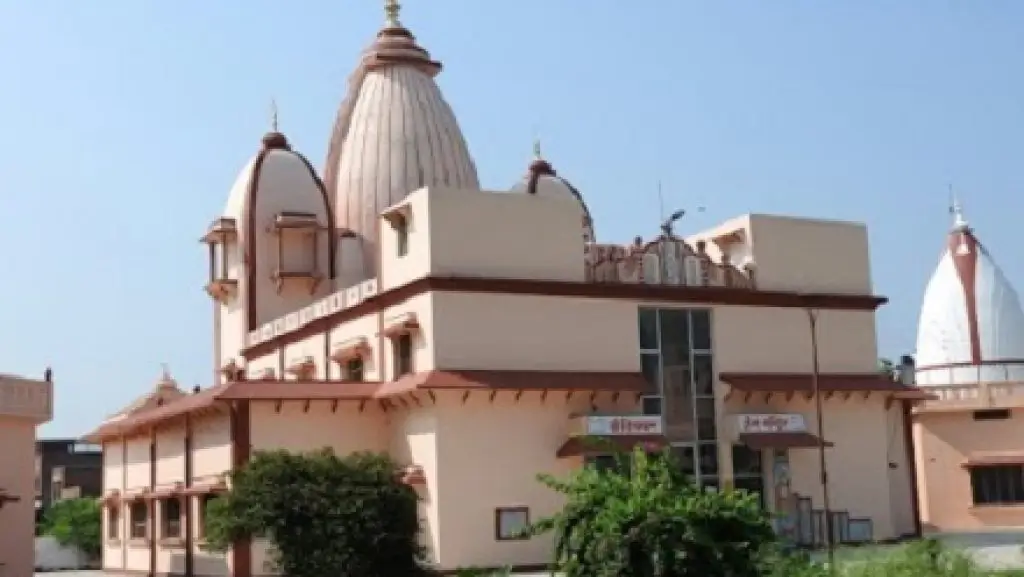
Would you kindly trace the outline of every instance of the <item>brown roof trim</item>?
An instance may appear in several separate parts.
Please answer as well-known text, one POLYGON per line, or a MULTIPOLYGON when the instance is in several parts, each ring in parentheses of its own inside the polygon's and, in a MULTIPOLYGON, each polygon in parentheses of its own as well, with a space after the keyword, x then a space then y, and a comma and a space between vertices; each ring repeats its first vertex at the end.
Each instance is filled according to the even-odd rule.
POLYGON ((978 453, 969 455, 967 461, 961 465, 965 468, 987 466, 1010 465, 1024 465, 1024 452, 1008 452, 1004 453, 978 453))
POLYGON ((119 420, 105 423, 84 438, 92 442, 98 442, 131 434, 189 414, 232 401, 286 401, 291 400, 312 401, 316 400, 361 401, 386 398, 418 391, 470 390, 489 391, 518 391, 641 392, 647 385, 641 373, 624 372, 468 370, 434 370, 406 375, 392 382, 258 380, 230 382, 182 397, 154 409, 142 411, 119 420))
POLYGON ((228 385, 219 385, 193 394, 180 397, 155 408, 128 415, 120 419, 103 423, 95 430, 83 437, 86 441, 99 443, 109 439, 129 435, 159 423, 169 421, 197 411, 210 408, 216 405, 218 401, 217 395, 225 389, 228 385))
MULTIPOLYGON (((778 433, 743 433, 739 435, 739 442, 752 449, 758 450, 770 448, 774 449, 791 448, 810 448, 819 447, 823 441, 817 436, 808 432, 780 432, 778 433)), ((831 442, 825 441, 823 446, 828 447, 835 446, 831 442)))
POLYGON ((636 435, 598 436, 573 436, 565 441, 556 452, 556 458, 597 456, 613 454, 617 452, 629 452, 638 446, 642 446, 649 451, 659 450, 667 446, 668 442, 664 436, 658 435, 636 435))
POLYGON ((639 302, 756 306, 784 308, 804 308, 872 311, 888 301, 886 297, 866 295, 815 294, 756 290, 741 288, 701 286, 664 286, 643 284, 470 277, 449 277, 427 276, 379 293, 354 306, 315 320, 296 330, 254 345, 242 351, 246 359, 253 359, 274 351, 277 347, 302 340, 312 335, 322 333, 339 324, 394 305, 425 292, 458 292, 631 300, 639 302))
MULTIPOLYGON (((720 373, 719 379, 729 385, 735 390, 746 392, 812 392, 813 376, 809 373, 733 373, 720 373)), ((819 390, 830 392, 891 392, 895 393, 920 392, 920 389, 896 382, 879 373, 847 374, 834 374, 819 374, 818 379, 819 390)))

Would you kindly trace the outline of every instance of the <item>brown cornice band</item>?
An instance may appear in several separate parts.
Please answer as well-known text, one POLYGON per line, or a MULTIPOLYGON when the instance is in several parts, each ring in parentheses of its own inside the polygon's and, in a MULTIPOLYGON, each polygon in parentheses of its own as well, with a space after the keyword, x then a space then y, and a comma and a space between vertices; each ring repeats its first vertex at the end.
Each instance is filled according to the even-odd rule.
POLYGON ((582 282, 500 278, 428 276, 382 292, 354 306, 315 320, 295 330, 254 345, 242 351, 247 361, 269 354, 278 348, 324 332, 337 325, 389 307, 426 292, 456 292, 613 299, 676 304, 698 304, 872 311, 888 301, 886 297, 871 295, 848 295, 755 290, 729 287, 652 285, 644 284, 582 282))

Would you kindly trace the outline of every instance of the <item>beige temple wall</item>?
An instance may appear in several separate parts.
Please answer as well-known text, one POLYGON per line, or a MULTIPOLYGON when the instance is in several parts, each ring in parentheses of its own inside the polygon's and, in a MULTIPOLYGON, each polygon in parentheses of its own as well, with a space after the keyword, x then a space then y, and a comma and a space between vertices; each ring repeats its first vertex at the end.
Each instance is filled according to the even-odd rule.
POLYGON ((1024 419, 1015 411, 1007 420, 975 421, 971 410, 919 413, 914 416, 913 432, 918 464, 917 484, 921 501, 921 516, 925 531, 961 531, 1024 526, 1024 507, 1008 505, 1004 506, 992 505, 974 506, 969 474, 964 465, 971 456, 1001 454, 1020 455, 1020 439, 1024 438, 1024 419))
POLYGON ((35 488, 34 462, 35 456, 36 424, 27 418, 0 416, 0 489, 4 489, 7 494, 20 500, 13 502, 6 502, 0 509, 0 542, 0 575, 32 575, 34 566, 35 488))

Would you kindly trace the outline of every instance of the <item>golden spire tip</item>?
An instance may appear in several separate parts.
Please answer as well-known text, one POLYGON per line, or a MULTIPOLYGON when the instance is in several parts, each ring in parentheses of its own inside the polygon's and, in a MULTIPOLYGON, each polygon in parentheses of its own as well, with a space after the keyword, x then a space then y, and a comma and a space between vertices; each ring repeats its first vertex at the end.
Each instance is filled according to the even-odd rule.
POLYGON ((401 26, 399 18, 401 8, 401 4, 396 0, 385 0, 385 5, 386 25, 389 27, 396 28, 401 26))

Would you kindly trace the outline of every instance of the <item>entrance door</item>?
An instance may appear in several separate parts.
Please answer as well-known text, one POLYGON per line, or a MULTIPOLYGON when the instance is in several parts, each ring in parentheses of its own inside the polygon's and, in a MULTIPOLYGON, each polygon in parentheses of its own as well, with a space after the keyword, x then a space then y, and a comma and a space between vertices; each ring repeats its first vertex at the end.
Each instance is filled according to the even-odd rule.
POLYGON ((733 445, 733 464, 734 487, 752 492, 757 494, 762 508, 768 507, 765 497, 765 477, 761 450, 752 449, 744 445, 733 445))

